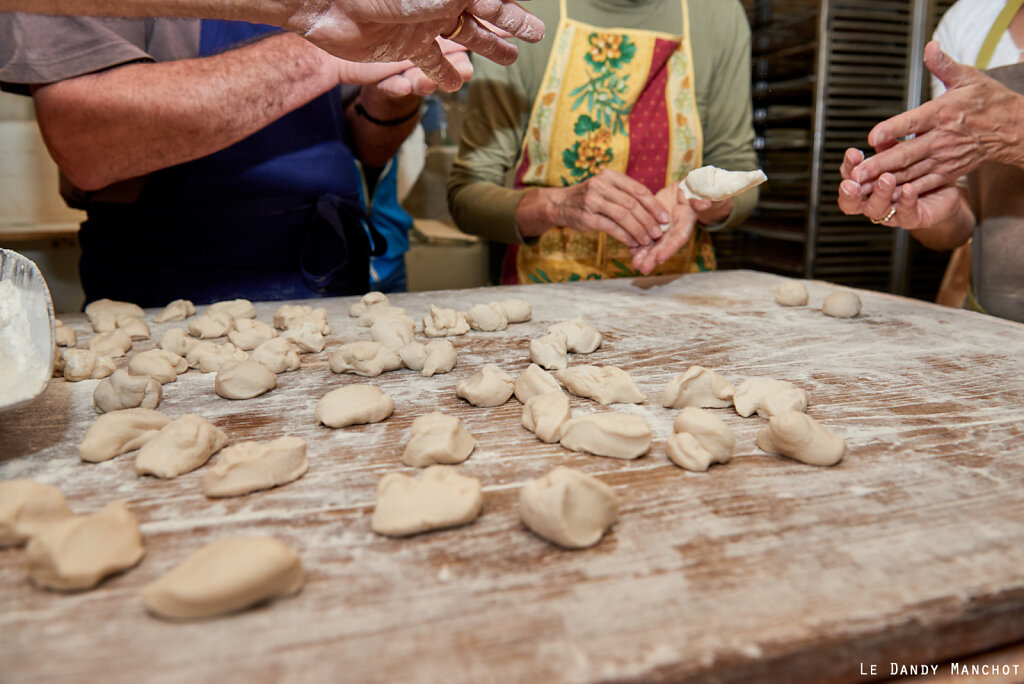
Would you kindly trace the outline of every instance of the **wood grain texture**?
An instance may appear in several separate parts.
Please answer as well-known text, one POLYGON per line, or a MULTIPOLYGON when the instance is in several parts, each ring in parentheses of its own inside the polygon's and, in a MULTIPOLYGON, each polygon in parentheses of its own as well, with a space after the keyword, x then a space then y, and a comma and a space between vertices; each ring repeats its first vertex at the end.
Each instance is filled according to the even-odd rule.
MULTIPOLYGON (((329 372, 326 357, 341 343, 370 338, 346 313, 354 298, 323 301, 334 330, 324 353, 304 356, 301 370, 279 376, 278 389, 251 401, 231 402, 214 395, 213 376, 191 371, 165 387, 161 409, 173 418, 192 411, 213 420, 233 441, 296 434, 309 442, 310 471, 294 484, 240 498, 210 501, 200 494, 201 469, 167 482, 134 474, 132 453, 98 465, 79 462, 76 446, 93 418, 91 382, 54 381, 36 404, 0 417, 0 480, 26 476, 62 488, 75 512, 92 512, 121 497, 141 521, 147 554, 140 566, 82 594, 63 595, 37 590, 26 581, 23 549, 0 551, 0 681, 313 682, 861 681, 859 663, 934 662, 1024 639, 1024 325, 877 293, 861 292, 864 313, 852 321, 827 318, 817 309, 834 286, 810 281, 811 306, 788 309, 773 304, 776 276, 740 271, 667 278, 404 294, 391 299, 419 319, 432 303, 459 308, 516 295, 532 302, 534 319, 501 332, 451 338, 460 355, 453 373, 426 378, 405 369, 368 380, 329 372), (477 409, 454 396, 455 383, 491 361, 516 375, 528 366, 528 342, 548 325, 582 314, 605 335, 601 350, 570 361, 625 367, 649 398, 644 405, 604 407, 573 397, 573 411, 623 410, 646 417, 656 436, 651 454, 629 462, 577 454, 540 442, 520 426, 520 403, 477 409), (664 448, 676 411, 660 407, 667 380, 696 363, 716 370, 735 382, 757 374, 789 380, 809 391, 811 415, 847 440, 848 455, 836 468, 816 468, 759 452, 753 441, 764 420, 715 410, 737 432, 738 454, 730 465, 690 474, 669 463, 664 448), (173 625, 146 615, 139 591, 208 541, 239 534, 274 534, 300 551, 309 581, 299 596, 218 620, 173 625), (437 408, 459 415, 479 444, 459 470, 484 482, 484 514, 470 526, 397 540, 378 537, 369 530, 376 482, 387 471, 413 472, 400 458, 412 419, 437 408), (560 464, 578 468, 611 484, 621 499, 621 521, 595 548, 570 552, 549 545, 524 529, 517 512, 518 486, 560 464), (393 395, 396 413, 384 423, 334 430, 314 425, 314 405, 330 388, 367 381, 393 395)), ((91 336, 83 318, 73 317, 82 347, 91 336)), ((259 319, 269 321, 277 303, 257 304, 259 319)), ((154 340, 176 324, 153 325, 154 340)))

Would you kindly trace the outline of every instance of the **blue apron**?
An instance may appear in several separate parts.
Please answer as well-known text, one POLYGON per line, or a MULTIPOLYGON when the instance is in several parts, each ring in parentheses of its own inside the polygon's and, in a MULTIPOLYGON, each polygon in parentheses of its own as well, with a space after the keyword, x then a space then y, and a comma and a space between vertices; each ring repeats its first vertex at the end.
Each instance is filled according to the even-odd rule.
MULTIPOLYGON (((369 224, 360 201, 360 181, 355 159, 347 144, 344 113, 339 91, 334 89, 281 118, 251 136, 217 153, 150 174, 133 202, 91 201, 87 204, 88 218, 79 234, 83 253, 79 268, 87 301, 103 297, 132 301, 144 306, 161 306, 178 297, 201 303, 243 297, 255 300, 276 300, 363 293, 368 289, 370 256, 384 253, 386 245, 369 224)), ((202 21, 199 57, 212 55, 277 29, 241 22, 202 21)))

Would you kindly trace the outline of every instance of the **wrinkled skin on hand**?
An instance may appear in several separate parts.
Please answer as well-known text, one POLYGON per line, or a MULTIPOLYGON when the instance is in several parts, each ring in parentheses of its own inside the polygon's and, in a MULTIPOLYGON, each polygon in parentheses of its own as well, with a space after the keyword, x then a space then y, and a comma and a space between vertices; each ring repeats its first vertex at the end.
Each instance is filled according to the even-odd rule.
POLYGON ((732 211, 734 199, 730 198, 716 202, 694 199, 689 201, 678 184, 673 184, 657 192, 655 198, 672 214, 668 230, 651 244, 630 250, 633 254, 632 266, 642 273, 650 274, 655 268, 669 259, 686 244, 693 234, 697 221, 707 225, 713 225, 726 219, 732 211))

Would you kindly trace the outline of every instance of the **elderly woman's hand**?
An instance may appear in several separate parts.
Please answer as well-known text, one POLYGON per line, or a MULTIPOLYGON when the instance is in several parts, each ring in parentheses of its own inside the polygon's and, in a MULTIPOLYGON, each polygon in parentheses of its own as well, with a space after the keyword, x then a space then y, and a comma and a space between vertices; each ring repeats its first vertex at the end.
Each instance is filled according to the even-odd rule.
POLYGON ((731 213, 734 199, 730 198, 716 202, 695 199, 687 200, 683 192, 676 183, 659 191, 655 196, 658 201, 671 212, 671 220, 663 235, 650 245, 633 248, 632 266, 642 273, 650 274, 655 268, 669 259, 691 239, 697 221, 709 226, 722 221, 731 213))

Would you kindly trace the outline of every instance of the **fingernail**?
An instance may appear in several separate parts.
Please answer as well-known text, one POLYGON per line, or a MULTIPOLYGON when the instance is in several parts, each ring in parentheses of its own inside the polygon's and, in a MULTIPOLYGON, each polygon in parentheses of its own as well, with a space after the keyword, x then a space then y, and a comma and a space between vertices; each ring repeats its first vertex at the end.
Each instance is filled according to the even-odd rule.
POLYGON ((660 233, 663 235, 669 231, 670 227, 670 223, 666 222, 659 225, 660 233))

